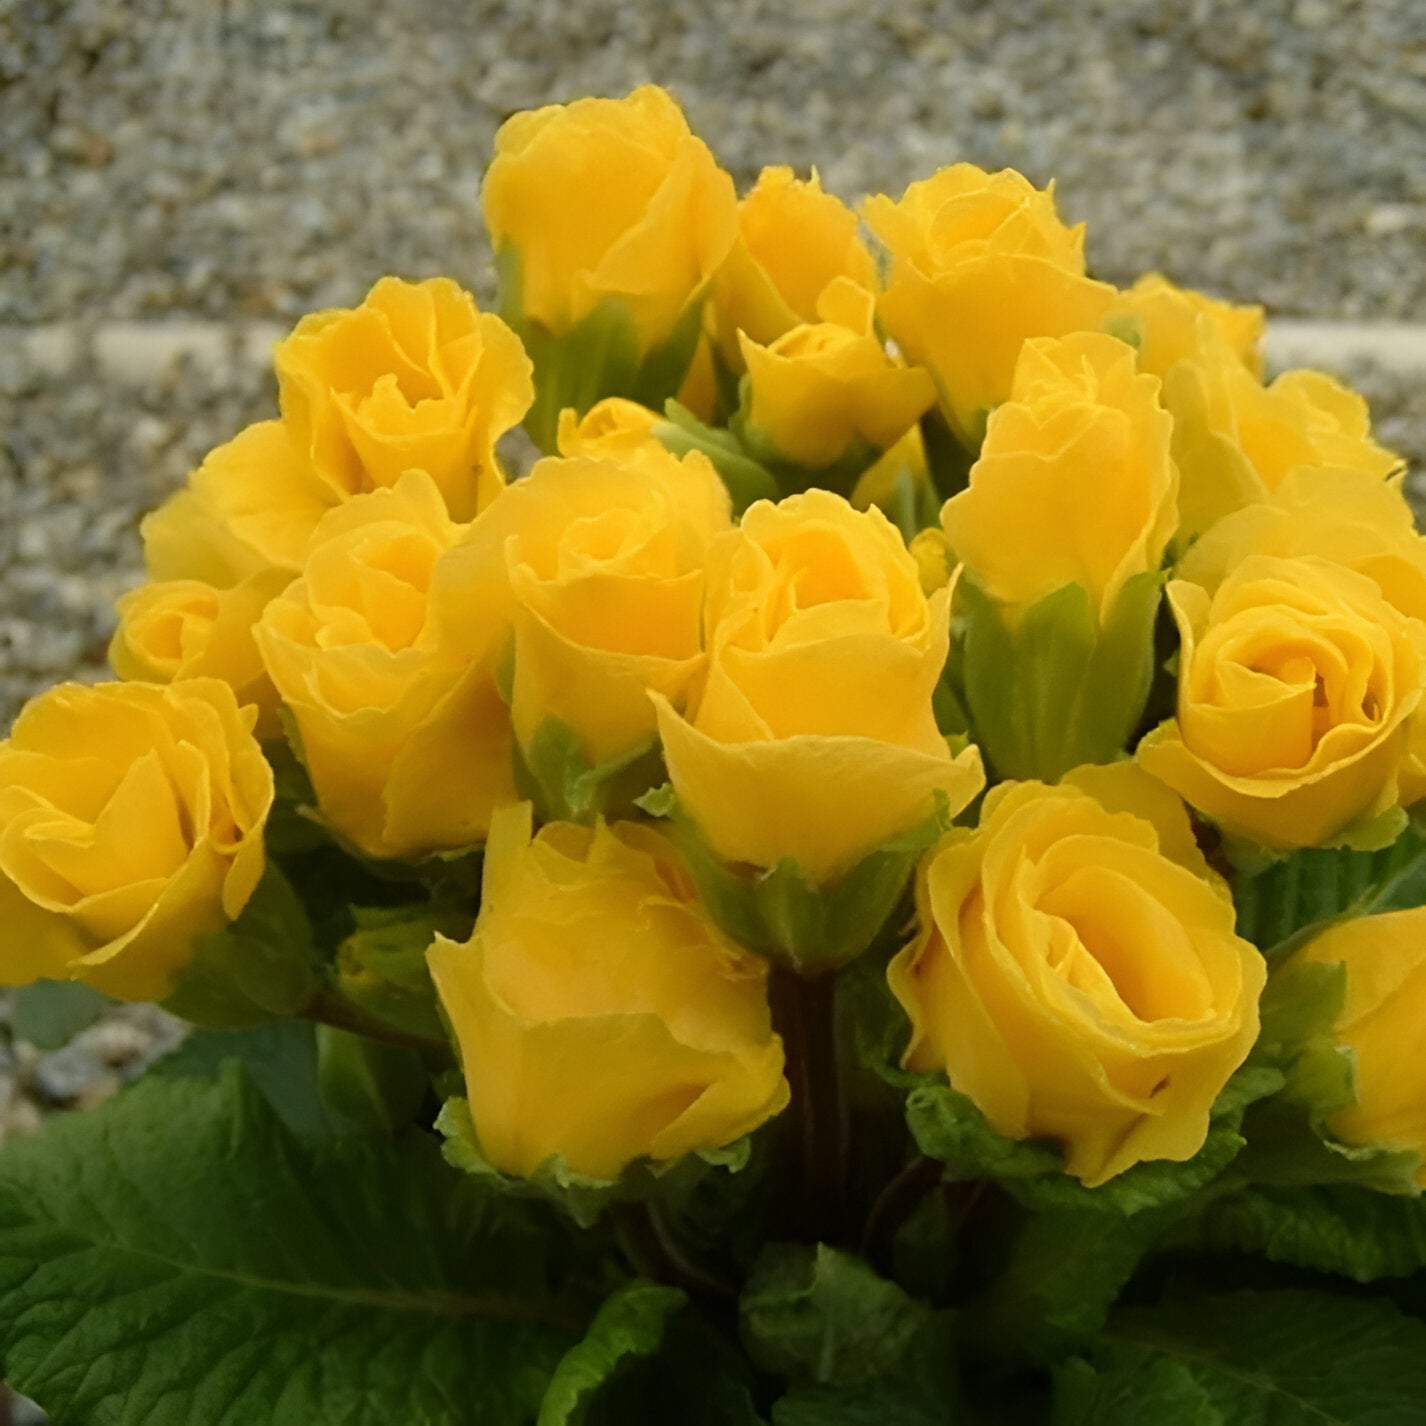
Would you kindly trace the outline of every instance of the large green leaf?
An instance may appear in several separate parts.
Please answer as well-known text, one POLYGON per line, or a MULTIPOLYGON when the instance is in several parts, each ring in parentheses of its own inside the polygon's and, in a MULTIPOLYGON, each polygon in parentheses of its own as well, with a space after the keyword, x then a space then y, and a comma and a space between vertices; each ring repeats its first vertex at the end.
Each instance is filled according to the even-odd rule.
POLYGON ((1092 1376, 1081 1363, 1061 1374, 1055 1426, 1106 1426, 1141 1422, 1182 1426, 1415 1426, 1426 1421, 1426 1324, 1402 1315, 1389 1303, 1299 1291, 1234 1293, 1182 1299, 1162 1307, 1125 1312, 1112 1321, 1104 1347, 1094 1355, 1092 1376))
POLYGON ((1286 949, 1310 932, 1336 920, 1426 905, 1426 832, 1413 820, 1390 846, 1372 852, 1347 848, 1305 849, 1247 870, 1233 879, 1238 933, 1267 952, 1286 949))
POLYGON ((18 988, 14 993, 11 1012, 11 1027, 15 1036, 29 1042, 44 1052, 59 1049, 92 1024, 108 1009, 117 1004, 113 999, 81 982, 42 980, 18 988))
POLYGON ((532 1421, 552 1369, 578 1335, 583 1314, 558 1292, 550 1229, 526 1207, 498 1200, 442 1164, 436 1143, 423 1134, 396 1143, 348 1135, 316 1144, 295 1139, 240 1068, 231 1065, 216 1082, 154 1077, 90 1114, 68 1118, 0 1153, 0 1331, 5 1379, 73 1426, 324 1425, 494 1426, 532 1421))

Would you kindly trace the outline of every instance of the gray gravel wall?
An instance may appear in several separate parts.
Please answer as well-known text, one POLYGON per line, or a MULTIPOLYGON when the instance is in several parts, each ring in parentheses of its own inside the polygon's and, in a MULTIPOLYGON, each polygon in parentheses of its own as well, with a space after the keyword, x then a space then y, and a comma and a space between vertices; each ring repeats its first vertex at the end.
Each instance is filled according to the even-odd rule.
MULTIPOLYGON (((1056 181, 1063 211, 1089 222, 1091 264, 1116 282, 1155 266, 1182 282, 1300 316, 1426 321, 1426 5, 1417 0, 1003 0, 1000 4, 906 0, 517 0, 513 3, 218 0, 0 0, 0 728, 28 693, 65 675, 101 673, 112 595, 138 578, 136 522, 206 450, 270 408, 271 385, 261 370, 178 367, 138 389, 114 385, 83 353, 61 371, 35 363, 18 338, 37 324, 190 318, 291 322, 306 310, 355 302, 378 275, 449 273, 489 295, 477 185, 496 127, 513 109, 658 80, 675 88, 699 128, 744 184, 765 161, 820 166, 827 184, 849 198, 903 184, 959 157, 1056 181)), ((1383 370, 1363 375, 1385 435, 1421 461, 1426 441, 1421 383, 1383 370)))

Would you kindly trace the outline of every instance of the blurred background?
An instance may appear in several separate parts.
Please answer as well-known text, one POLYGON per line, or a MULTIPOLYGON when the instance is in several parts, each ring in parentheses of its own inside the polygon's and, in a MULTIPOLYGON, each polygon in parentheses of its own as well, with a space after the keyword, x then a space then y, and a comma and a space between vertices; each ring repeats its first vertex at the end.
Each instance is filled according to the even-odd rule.
POLYGON ((1063 213, 1088 222, 1091 270, 1120 283, 1151 267, 1225 297, 1265 302, 1272 316, 1332 322, 1285 347, 1276 328, 1273 357, 1329 366, 1356 381, 1371 399, 1381 441, 1424 463, 1426 432, 1426 308, 1426 5, 1416 0, 580 0, 380 4, 373 0, 0 0, 0 730, 35 687, 103 670, 112 598, 140 575, 136 522, 214 445, 275 408, 266 359, 272 340, 309 309, 357 303, 377 276, 448 274, 490 296, 478 187, 497 126, 513 110, 657 81, 673 88, 699 130, 744 186, 765 162, 820 167, 826 185, 849 199, 904 184, 958 158, 1055 181, 1063 213))
MULTIPOLYGON (((101 677, 114 597, 141 576, 137 523, 212 447, 276 408, 267 359, 273 340, 307 310, 358 302, 376 277, 449 275, 491 297, 478 188, 497 125, 514 110, 656 82, 668 85, 743 187, 763 164, 819 165, 826 185, 849 199, 903 185, 960 158, 1056 182, 1062 212, 1088 222, 1091 270, 1120 284, 1153 267, 1181 283, 1270 308, 1273 361, 1324 366, 1357 383, 1372 402, 1379 439, 1414 461, 1418 493, 1426 492, 1426 3, 1416 0, 513 0, 509 3, 347 0, 0 0, 0 734, 28 693, 68 676, 101 677)), ((0 996, 0 1134, 29 1131, 52 1109, 98 1102, 173 1039, 176 1027, 150 1006, 107 1014, 75 1037, 11 1027, 0 996)))

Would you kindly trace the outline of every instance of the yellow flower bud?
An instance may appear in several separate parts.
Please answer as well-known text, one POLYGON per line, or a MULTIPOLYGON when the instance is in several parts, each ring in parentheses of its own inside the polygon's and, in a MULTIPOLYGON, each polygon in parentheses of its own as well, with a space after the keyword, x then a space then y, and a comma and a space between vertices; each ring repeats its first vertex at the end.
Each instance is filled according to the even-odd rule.
POLYGON ((1012 169, 990 174, 970 164, 957 164, 909 187, 898 202, 881 194, 865 201, 862 215, 892 256, 889 280, 878 305, 883 324, 908 360, 929 369, 935 379, 943 412, 962 441, 974 449, 987 412, 1007 398, 1022 344, 1029 338, 1098 329, 1116 297, 1115 289, 1084 276, 1083 227, 1067 228, 1056 214, 1052 190, 1038 190, 1012 169))
POLYGON ((527 748, 546 719, 555 718, 575 731, 591 766, 612 759, 655 737, 655 715, 647 692, 655 689, 680 708, 703 665, 701 619, 707 546, 732 523, 728 493, 708 460, 696 452, 678 460, 656 444, 632 452, 545 460, 501 497, 482 538, 498 541, 513 599, 514 667, 511 710, 516 736, 527 748))
POLYGON ((614 457, 650 449, 663 450, 653 432, 654 426, 662 419, 659 414, 633 401, 618 397, 610 397, 596 403, 581 417, 570 407, 561 412, 558 429, 558 449, 561 456, 614 457))
POLYGON ((703 689, 684 718, 657 696, 659 727, 672 786, 717 855, 766 868, 792 857, 814 881, 830 883, 879 845, 929 816, 943 793, 953 816, 984 786, 979 752, 972 747, 953 758, 932 714, 931 698, 947 654, 949 590, 924 594, 917 562, 880 511, 859 512, 831 492, 815 489, 775 504, 759 502, 710 550, 705 624, 710 666, 703 689))
POLYGON ((240 704, 254 704, 258 710, 257 734, 265 739, 279 734, 276 691, 268 678, 253 636, 254 625, 269 601, 281 593, 291 579, 285 571, 267 570, 223 590, 197 580, 172 580, 146 584, 121 596, 115 603, 120 622, 109 647, 110 663, 123 680, 168 683, 196 677, 215 677, 231 686, 240 704))
POLYGON ((484 214, 498 260, 513 255, 518 263, 519 313, 557 336, 568 331, 607 299, 625 305, 635 321, 642 353, 661 345, 728 253, 736 232, 736 198, 731 179, 720 169, 704 142, 693 136, 677 103, 663 89, 645 85, 622 99, 590 98, 518 113, 501 125, 482 191, 484 214))
POLYGON ((953 550, 993 596, 1021 610, 1068 583, 1083 584, 1103 623, 1127 581, 1137 574, 1158 568, 1177 521, 1177 474, 1169 453, 1172 420, 1159 404, 1159 380, 1137 370, 1133 349, 1101 333, 1079 333, 1061 339, 1033 338, 1022 349, 1008 401, 991 415, 980 457, 971 470, 969 488, 945 503, 941 525, 953 550))
MULTIPOLYGON (((1351 1050, 1355 1103, 1327 1116, 1328 1131, 1347 1144, 1417 1152, 1426 1161, 1426 1065, 1420 1053, 1420 1032, 1426 1005, 1426 907, 1350 919, 1327 929, 1298 950, 1288 964, 1341 964, 1345 972, 1345 1000, 1333 1031, 1338 1041, 1351 1050)), ((1416 1183, 1426 1189, 1425 1161, 1416 1173, 1416 1183)))
POLYGON ((840 279, 823 296, 824 321, 792 328, 765 347, 741 332, 739 339, 748 382, 744 410, 744 439, 760 452, 765 446, 774 458, 811 470, 828 467, 860 446, 866 451, 865 466, 902 436, 935 401, 935 388, 925 370, 895 365, 872 329, 873 294, 840 279))
POLYGON ((1285 372, 1266 387, 1255 378, 1212 325, 1200 317, 1200 356, 1174 365, 1165 379, 1163 398, 1174 419, 1173 455, 1181 473, 1181 543, 1209 528, 1215 521, 1274 492, 1291 471, 1305 467, 1355 470, 1382 479, 1402 468, 1401 459, 1372 440, 1367 403, 1356 393, 1323 373, 1305 370, 1285 372))
POLYGON ((796 326, 816 322, 822 293, 836 279, 847 279, 862 289, 873 290, 877 285, 875 263, 859 235, 856 216, 837 196, 823 191, 815 168, 807 180, 797 179, 789 166, 764 167, 751 191, 738 204, 738 238, 715 280, 713 292, 714 320, 721 357, 736 371, 743 369, 739 333, 765 347, 796 326))
POLYGON ((1139 278, 1131 289, 1120 293, 1106 325, 1116 333, 1124 320, 1137 339, 1139 368, 1164 380, 1173 365, 1202 355, 1201 322, 1205 320, 1254 378, 1262 375, 1261 345, 1265 324, 1264 310, 1257 305, 1238 305, 1215 299, 1197 291, 1177 287, 1159 273, 1148 273, 1139 278))
POLYGON ((952 831, 923 863, 917 890, 921 933, 891 962, 887 979, 913 1025, 904 1064, 917 1072, 945 1071, 954 1089, 969 1096, 996 1130, 1013 1139, 1052 1137, 1064 1147, 1067 1172, 1094 1187, 1144 1160, 1187 1160, 1205 1143, 1213 1103, 1256 1039, 1265 961, 1251 945, 1235 935, 1233 899, 1198 853, 1183 806, 1127 764, 1072 771, 1060 786, 1006 782, 989 793, 976 832, 952 831))
POLYGON ((508 712, 495 689, 492 667, 505 633, 498 602, 488 622, 446 620, 433 593, 441 561, 461 535, 431 477, 413 470, 391 487, 355 497, 323 518, 301 577, 267 607, 255 633, 269 673, 300 731, 302 752, 323 813, 334 827, 373 857, 406 857, 481 841, 495 807, 514 800, 508 712))
POLYGON ((109 994, 131 1000, 162 1000, 193 953, 198 939, 238 917, 265 870, 262 832, 273 798, 273 776, 252 733, 255 709, 240 709, 229 686, 211 678, 190 678, 166 687, 145 684, 59 685, 27 704, 0 749, 0 915, 4 928, 0 980, 17 985, 40 977, 80 979, 109 994))
POLYGON ((766 990, 767 963, 736 949, 710 923, 671 844, 656 831, 633 824, 547 824, 532 838, 528 803, 497 813, 487 847, 481 910, 472 938, 464 945, 439 937, 427 955, 431 973, 460 1049, 472 1119, 482 1153, 494 1167, 524 1177, 557 1155, 573 1173, 610 1181, 637 1157, 665 1162, 697 1150, 725 1147, 781 1111, 789 1100, 780 1038, 772 1033, 766 990))
POLYGON ((1177 718, 1152 731, 1139 745, 1137 761, 1205 815, 1271 848, 1321 845, 1359 821, 1368 821, 1396 807, 1409 718, 1420 702, 1426 673, 1426 627, 1390 605, 1372 579, 1319 558, 1244 557, 1213 593, 1184 579, 1171 582, 1167 591, 1181 637, 1177 718))

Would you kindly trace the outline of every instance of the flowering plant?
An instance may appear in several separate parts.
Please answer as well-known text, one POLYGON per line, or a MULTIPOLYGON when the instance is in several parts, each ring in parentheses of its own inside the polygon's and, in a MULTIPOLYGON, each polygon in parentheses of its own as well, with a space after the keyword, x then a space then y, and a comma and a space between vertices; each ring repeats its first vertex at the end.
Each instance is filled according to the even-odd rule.
POLYGON ((7 1378, 66 1423, 660 1423, 923 1426, 938 1422, 1404 1422, 1426 1419, 1426 1075, 1415 1042, 1426 1008, 1426 548, 1360 398, 1320 372, 1261 375, 1262 315, 1147 277, 1123 292, 1086 274, 1083 238, 1023 176, 957 164, 855 213, 811 179, 768 168, 743 199, 664 91, 518 113, 501 130, 483 194, 500 284, 497 316, 452 281, 381 279, 357 308, 309 315, 275 351, 281 411, 218 448, 143 528, 149 581, 120 600, 111 684, 58 686, 29 703, 0 747, 0 977, 28 996, 81 993, 157 1002, 199 1027, 135 1087, 0 1153, 0 1344, 7 1378), (521 420, 545 456, 516 477, 500 443, 521 420))

